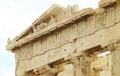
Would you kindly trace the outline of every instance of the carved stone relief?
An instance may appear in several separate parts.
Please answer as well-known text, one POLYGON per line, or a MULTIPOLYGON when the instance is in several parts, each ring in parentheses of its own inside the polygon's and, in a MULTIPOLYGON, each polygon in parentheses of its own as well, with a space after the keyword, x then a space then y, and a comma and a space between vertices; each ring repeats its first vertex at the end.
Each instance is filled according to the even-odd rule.
POLYGON ((50 20, 48 24, 50 25, 56 22, 56 19, 54 15, 50 15, 50 20))
MULTIPOLYGON (((115 8, 113 7, 107 10, 107 12, 106 17, 107 15, 107 21, 106 19, 108 26, 115 21, 115 8)), ((105 21, 105 20, 104 19, 104 21, 105 21)))
POLYGON ((44 28, 45 27, 54 23, 56 23, 56 19, 54 15, 50 15, 47 19, 46 17, 46 20, 41 23, 40 24, 36 26, 32 26, 33 30, 33 32, 35 32, 44 28))
POLYGON ((71 6, 69 5, 67 6, 64 16, 65 14, 65 18, 67 18, 71 16, 72 14, 71 10, 71 6))
POLYGON ((78 5, 73 5, 72 10, 72 14, 74 14, 78 12, 78 5))
POLYGON ((106 25, 106 21, 107 15, 106 17, 106 12, 104 12, 102 13, 98 14, 100 15, 96 15, 96 29, 99 29, 105 26, 106 25))
MULTIPOLYGON (((103 48, 112 43, 118 43, 119 41, 120 36, 119 35, 120 21, 116 21, 116 18, 119 19, 120 8, 117 7, 119 6, 111 7, 107 8, 109 7, 104 8, 105 11, 92 15, 88 16, 88 15, 83 17, 85 18, 80 17, 78 17, 82 15, 77 15, 76 13, 74 18, 74 12, 75 14, 78 10, 77 4, 72 7, 68 6, 65 11, 64 13, 64 17, 70 19, 67 21, 72 21, 66 26, 61 28, 57 28, 53 31, 44 35, 40 36, 38 36, 44 33, 42 33, 37 32, 40 34, 34 33, 31 37, 34 40, 29 41, 25 44, 21 46, 22 42, 22 40, 20 44, 15 44, 20 41, 16 41, 16 43, 13 42, 14 48, 15 49, 17 49, 15 53, 16 53, 16 73, 20 76, 24 76, 23 73, 26 69, 26 68, 30 70, 38 67, 38 68, 37 72, 36 70, 25 76, 68 76, 66 75, 75 76, 90 76, 91 68, 90 69, 91 59, 91 54, 89 51, 89 56, 84 56, 81 52, 85 51, 94 47, 99 46, 103 48), (69 64, 72 64, 68 67, 66 63, 65 67, 65 72, 59 72, 64 70, 59 69, 54 66, 51 66, 52 63, 55 63, 61 59, 65 62, 69 62, 69 64), (72 54, 76 57, 69 58, 65 60, 64 59, 68 54, 72 54), (70 69, 67 69, 66 70, 66 65, 68 68, 71 67, 70 69), (51 65, 49 66, 45 66, 43 65, 51 65), (71 73, 69 75, 69 72, 73 72, 71 73), (107 44, 103 46, 103 44, 107 44), (71 19, 68 18, 72 17, 71 18, 71 19), (112 25, 114 26, 109 26, 112 25), (21 61, 20 63, 18 62, 21 61)), ((49 18, 47 14, 47 18, 38 23, 38 25, 32 26, 33 30, 31 31, 35 32, 39 31, 43 29, 48 32, 52 30, 48 30, 44 27, 50 26, 48 28, 52 27, 50 25, 55 25, 55 27, 62 27, 57 24, 56 15, 50 15, 49 18)), ((119 61, 120 56, 119 47, 120 49, 120 44, 117 44, 118 47, 112 48, 109 45, 108 50, 111 51, 112 53, 112 58, 113 63, 111 67, 112 67, 112 75, 115 76, 120 76, 119 72, 120 65, 119 67, 120 59, 119 61), (113 51, 110 50, 115 50, 113 51)), ((107 71, 101 72, 101 68, 95 68, 97 67, 91 69, 94 72, 98 74, 94 75, 96 74, 92 75, 95 76, 99 75, 99 72, 103 73, 107 71)), ((66 22, 62 21, 60 22, 64 25, 66 25, 66 22)), ((29 35, 25 37, 26 41, 28 39, 26 38, 31 36, 29 35)), ((8 45, 11 42, 9 38, 8 39, 8 45)), ((27 33, 28 35, 28 31, 27 29, 27 33)))
POLYGON ((73 62, 75 72, 75 76, 89 76, 90 74, 90 63, 91 61, 89 57, 85 56, 80 56, 82 57, 73 57, 71 60, 72 64, 73 62))

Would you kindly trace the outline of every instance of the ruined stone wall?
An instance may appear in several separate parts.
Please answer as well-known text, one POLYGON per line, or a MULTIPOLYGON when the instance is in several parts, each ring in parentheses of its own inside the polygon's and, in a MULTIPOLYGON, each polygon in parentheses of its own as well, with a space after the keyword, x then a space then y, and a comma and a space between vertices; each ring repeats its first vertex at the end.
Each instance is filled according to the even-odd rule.
MULTIPOLYGON (((120 36, 119 37, 120 27, 120 5, 118 1, 116 4, 112 4, 103 8, 101 7, 96 9, 94 14, 91 16, 86 16, 83 18, 68 24, 61 28, 53 32, 43 36, 20 47, 15 50, 16 62, 16 72, 17 76, 24 76, 25 72, 31 72, 31 75, 34 76, 49 76, 51 75, 50 74, 40 75, 32 75, 32 72, 36 69, 48 64, 56 64, 52 62, 56 62, 62 59, 62 65, 64 69, 65 70, 61 72, 50 76, 77 76, 81 75, 82 76, 89 76, 91 67, 89 66, 95 63, 90 61, 89 60, 93 58, 93 57, 86 55, 78 58, 72 59, 73 60, 68 62, 70 63, 65 64, 63 63, 73 55, 79 54, 83 51, 85 51, 98 46, 101 46, 101 48, 104 48, 110 44, 115 43, 119 40, 120 36), (84 68, 83 67, 84 71, 80 68, 85 64, 86 64, 84 68), (77 70, 76 71, 76 72, 73 71, 77 70)), ((90 75, 92 76, 100 76, 98 75, 96 74, 94 75, 90 75)), ((97 60, 95 64, 96 66, 97 64, 97 60)), ((105 73, 104 76, 108 76, 106 74, 105 73)), ((114 76, 118 76, 120 75, 116 75, 114 76)), ((103 74, 102 75, 99 75, 101 76, 103 76, 103 74)), ((116 67, 117 66, 113 67, 116 68, 116 67)), ((105 72, 106 71, 102 72, 103 73, 105 72)), ((92 53, 94 56, 93 52, 92 53)), ((54 67, 56 66, 51 66, 54 67)), ((110 74, 108 75, 109 76, 110 76, 110 74)))

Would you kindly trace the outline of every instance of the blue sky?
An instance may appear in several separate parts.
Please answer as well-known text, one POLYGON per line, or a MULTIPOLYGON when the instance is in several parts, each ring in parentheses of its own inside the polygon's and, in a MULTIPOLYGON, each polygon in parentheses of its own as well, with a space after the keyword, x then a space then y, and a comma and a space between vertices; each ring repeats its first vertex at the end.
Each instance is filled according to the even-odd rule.
POLYGON ((10 52, 5 50, 5 47, 7 39, 9 36, 12 39, 17 35, 24 30, 36 19, 51 6, 54 4, 58 4, 65 7, 68 5, 69 5, 73 6, 71 5, 77 4, 79 5, 79 9, 85 8, 87 7, 91 7, 96 8, 98 4, 99 0, 0 0, 0 76, 15 76, 14 72, 15 70, 15 65, 14 54, 10 52))

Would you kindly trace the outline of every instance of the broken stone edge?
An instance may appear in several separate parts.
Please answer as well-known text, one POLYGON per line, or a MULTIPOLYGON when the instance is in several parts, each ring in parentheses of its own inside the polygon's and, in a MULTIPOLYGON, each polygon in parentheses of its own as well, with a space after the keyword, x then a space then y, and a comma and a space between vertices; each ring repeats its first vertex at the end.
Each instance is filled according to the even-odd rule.
MULTIPOLYGON (((82 19, 86 17, 91 16, 97 13, 96 11, 91 8, 86 8, 82 10, 78 11, 80 12, 66 19, 64 19, 55 23, 56 24, 50 25, 48 26, 52 26, 51 27, 47 29, 43 29, 40 31, 32 34, 26 37, 22 38, 24 35, 28 34, 31 29, 32 31, 32 26, 37 26, 35 25, 39 23, 38 22, 42 21, 42 20, 47 13, 53 8, 56 7, 60 7, 61 9, 65 9, 65 8, 55 4, 53 6, 49 8, 46 12, 33 22, 31 26, 30 26, 18 36, 17 36, 12 40, 10 41, 14 43, 6 45, 6 49, 10 51, 14 52, 13 49, 18 48, 22 45, 23 45, 29 42, 42 36, 58 29, 62 27, 67 25, 68 24, 73 22, 79 19, 82 19)), ((101 0, 99 3, 99 8, 104 8, 116 2, 117 1, 119 0, 101 0)))

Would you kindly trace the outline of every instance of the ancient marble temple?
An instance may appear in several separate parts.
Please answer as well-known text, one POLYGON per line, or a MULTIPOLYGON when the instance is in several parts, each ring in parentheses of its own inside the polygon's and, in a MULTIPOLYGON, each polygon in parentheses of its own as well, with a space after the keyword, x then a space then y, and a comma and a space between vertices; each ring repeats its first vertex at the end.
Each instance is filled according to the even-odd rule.
POLYGON ((78 5, 64 7, 57 5, 56 4, 52 6, 44 13, 30 25, 27 29, 17 36, 12 40, 8 39, 8 43, 6 47, 6 49, 14 53, 15 53, 16 65, 16 70, 15 72, 16 76, 120 76, 120 0, 100 0, 98 8, 94 9, 90 8, 86 8, 81 10, 78 10, 78 5))

